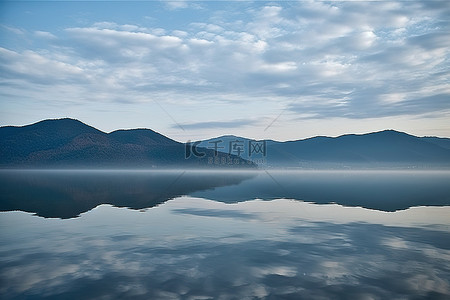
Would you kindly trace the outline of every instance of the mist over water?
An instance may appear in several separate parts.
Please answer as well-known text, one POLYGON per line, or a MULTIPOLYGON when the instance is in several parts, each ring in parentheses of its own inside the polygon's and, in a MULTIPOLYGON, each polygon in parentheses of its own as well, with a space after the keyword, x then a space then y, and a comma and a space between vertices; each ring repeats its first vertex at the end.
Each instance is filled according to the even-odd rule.
POLYGON ((0 295, 6 299, 62 299, 66 298, 145 299, 306 299, 329 298, 357 299, 370 298, 444 298, 450 296, 450 171, 282 171, 278 170, 240 171, 218 171, 182 170, 160 171, 105 170, 9 171, 0 171, 0 295))

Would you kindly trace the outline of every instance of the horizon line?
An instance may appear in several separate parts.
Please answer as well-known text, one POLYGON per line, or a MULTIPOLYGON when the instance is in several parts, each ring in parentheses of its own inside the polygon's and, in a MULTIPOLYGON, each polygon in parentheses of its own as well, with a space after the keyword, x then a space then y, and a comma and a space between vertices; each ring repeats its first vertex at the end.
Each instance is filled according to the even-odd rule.
POLYGON ((194 140, 190 139, 185 142, 179 141, 172 138, 166 135, 154 130, 150 128, 143 127, 131 128, 121 128, 110 131, 104 131, 86 123, 81 120, 75 118, 69 117, 62 117, 60 118, 52 118, 44 119, 31 123, 23 125, 1 125, 0 128, 11 127, 19 128, 36 125, 36 124, 47 121, 55 121, 70 120, 79 122, 89 127, 91 127, 103 133, 108 134, 119 131, 145 130, 149 130, 165 137, 173 140, 177 142, 185 144, 191 142, 207 141, 208 140, 226 137, 233 137, 251 140, 260 141, 265 141, 282 142, 280 143, 288 142, 292 142, 306 140, 314 138, 339 138, 345 136, 361 136, 371 134, 384 132, 391 131, 408 135, 421 138, 437 138, 450 139, 450 137, 445 137, 433 135, 428 135, 420 136, 416 135, 403 131, 396 130, 391 128, 387 128, 382 130, 366 132, 364 133, 346 133, 333 136, 334 135, 318 135, 302 138, 292 140, 288 140, 282 141, 270 138, 271 139, 260 139, 250 138, 233 134, 223 134, 218 136, 214 136, 209 138, 197 140, 197 139, 194 140))

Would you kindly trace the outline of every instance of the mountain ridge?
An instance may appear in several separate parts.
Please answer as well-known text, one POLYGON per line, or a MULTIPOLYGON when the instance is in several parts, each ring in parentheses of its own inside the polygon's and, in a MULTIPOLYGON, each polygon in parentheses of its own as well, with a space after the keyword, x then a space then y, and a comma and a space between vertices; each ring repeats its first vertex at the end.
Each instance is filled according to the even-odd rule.
POLYGON ((266 155, 255 156, 264 160, 265 165, 272 166, 297 167, 323 167, 332 162, 331 167, 349 167, 354 164, 379 166, 383 167, 389 164, 402 165, 406 167, 412 167, 432 165, 432 167, 450 166, 450 139, 433 137, 419 137, 403 132, 388 129, 375 132, 360 134, 346 134, 335 137, 319 136, 296 140, 291 140, 282 142, 270 140, 257 140, 231 135, 225 135, 201 141, 198 145, 204 147, 213 146, 215 141, 222 141, 219 151, 230 152, 230 146, 236 141, 241 141, 245 143, 254 142, 266 143, 267 149, 266 155))
POLYGON ((433 136, 429 136, 419 137, 405 132, 399 131, 392 129, 386 129, 378 131, 363 133, 352 133, 342 134, 334 137, 330 136, 321 135, 310 137, 298 139, 291 140, 281 141, 270 139, 257 139, 240 136, 235 135, 231 134, 227 134, 223 135, 202 140, 196 140, 202 142, 211 140, 215 139, 228 138, 235 138, 247 140, 260 141, 264 140, 277 143, 284 143, 302 141, 312 139, 320 138, 335 139, 340 138, 346 136, 362 136, 388 132, 397 133, 419 138, 434 139, 445 139, 450 141, 450 138, 446 138, 433 136))
POLYGON ((150 129, 117 130, 110 133, 106 133, 75 119, 64 118, 62 119, 50 119, 23 126, 8 126, 0 127, 0 167, 52 167, 63 168, 67 167, 84 168, 105 168, 117 167, 124 168, 163 168, 186 167, 190 168, 205 167, 255 167, 255 165, 237 156, 218 153, 217 157, 221 161, 233 160, 234 164, 215 164, 210 162, 215 156, 213 150, 205 149, 205 157, 186 156, 185 144, 173 140, 150 129))
POLYGON ((362 134, 346 134, 335 137, 319 136, 282 142, 271 140, 260 140, 245 138, 233 135, 226 135, 196 142, 194 147, 200 147, 197 152, 204 153, 202 157, 196 156, 192 149, 188 149, 192 144, 181 143, 150 129, 145 128, 129 129, 121 129, 106 133, 76 119, 64 118, 44 120, 24 126, 0 126, 0 167, 56 166, 61 167, 73 166, 128 167, 145 167, 143 168, 188 166, 197 167, 230 167, 234 165, 255 167, 255 163, 270 167, 348 167, 356 164, 360 166, 369 165, 375 166, 400 165, 408 167, 426 166, 441 167, 450 167, 450 139, 433 137, 420 137, 390 129, 362 134))

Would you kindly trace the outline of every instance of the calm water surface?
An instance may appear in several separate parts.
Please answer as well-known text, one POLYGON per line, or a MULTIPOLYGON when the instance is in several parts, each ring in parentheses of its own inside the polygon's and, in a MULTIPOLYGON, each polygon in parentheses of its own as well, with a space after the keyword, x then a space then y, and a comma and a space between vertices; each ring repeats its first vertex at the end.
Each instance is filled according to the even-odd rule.
POLYGON ((0 299, 450 299, 450 171, 277 171, 251 172, 163 171, 0 171, 0 299))

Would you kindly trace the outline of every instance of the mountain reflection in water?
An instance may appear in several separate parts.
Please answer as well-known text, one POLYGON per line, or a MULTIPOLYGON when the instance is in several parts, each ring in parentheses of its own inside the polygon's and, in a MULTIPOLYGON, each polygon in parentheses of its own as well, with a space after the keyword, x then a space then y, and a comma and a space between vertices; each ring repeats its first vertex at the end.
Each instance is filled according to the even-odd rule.
POLYGON ((314 299, 448 299, 450 295, 450 235, 449 172, 357 171, 321 171, 283 172, 270 170, 257 172, 151 171, 1 171, 0 193, 0 299, 314 299))
POLYGON ((97 171, 69 170, 49 171, 35 170, 36 171, 0 171, 0 211, 19 210, 34 213, 42 217, 65 218, 73 218, 102 204, 138 209, 150 208, 181 195, 190 195, 227 203, 232 203, 258 199, 270 200, 284 198, 323 204, 335 203, 347 206, 356 206, 385 211, 396 211, 415 206, 438 206, 450 204, 450 172, 440 171, 279 171, 275 170, 265 171, 202 171, 198 170, 138 171, 97 171))
POLYGON ((35 213, 41 217, 64 218, 73 218, 102 204, 110 204, 117 207, 125 207, 133 209, 143 209, 153 207, 175 197, 188 194, 197 191, 228 185, 235 185, 255 175, 247 172, 232 173, 228 172, 212 172, 173 170, 167 171, 105 170, 15 170, 0 172, 0 211, 18 210, 35 213))

